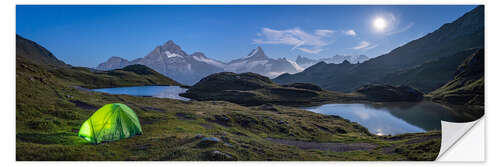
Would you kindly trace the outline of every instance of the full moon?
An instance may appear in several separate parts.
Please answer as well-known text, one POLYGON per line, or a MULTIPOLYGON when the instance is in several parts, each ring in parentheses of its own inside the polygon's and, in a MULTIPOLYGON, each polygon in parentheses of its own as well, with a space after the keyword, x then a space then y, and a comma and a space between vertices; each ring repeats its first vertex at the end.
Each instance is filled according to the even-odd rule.
POLYGON ((387 26, 386 20, 384 18, 378 17, 373 20, 373 25, 375 29, 379 31, 383 31, 387 26))

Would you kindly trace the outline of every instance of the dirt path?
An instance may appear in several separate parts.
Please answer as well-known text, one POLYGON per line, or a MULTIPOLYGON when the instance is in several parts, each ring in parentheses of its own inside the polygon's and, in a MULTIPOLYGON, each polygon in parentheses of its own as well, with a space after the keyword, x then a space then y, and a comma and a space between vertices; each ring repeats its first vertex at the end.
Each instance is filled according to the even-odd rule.
POLYGON ((316 149, 325 151, 342 152, 361 150, 370 150, 376 148, 376 145, 368 143, 348 143, 350 144, 342 143, 328 143, 310 142, 291 140, 280 139, 270 138, 266 138, 266 140, 276 143, 295 146, 301 149, 316 149))

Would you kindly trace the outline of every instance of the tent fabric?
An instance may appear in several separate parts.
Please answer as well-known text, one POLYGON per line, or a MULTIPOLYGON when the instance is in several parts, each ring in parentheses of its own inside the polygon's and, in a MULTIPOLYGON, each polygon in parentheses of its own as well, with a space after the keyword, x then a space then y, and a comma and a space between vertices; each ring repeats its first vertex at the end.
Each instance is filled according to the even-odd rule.
POLYGON ((100 143, 104 141, 113 141, 131 137, 132 136, 138 135, 142 134, 142 129, 138 118, 134 111, 124 104, 116 103, 111 104, 107 104, 98 110, 86 121, 82 125, 79 131, 78 135, 86 140, 95 144, 100 143))

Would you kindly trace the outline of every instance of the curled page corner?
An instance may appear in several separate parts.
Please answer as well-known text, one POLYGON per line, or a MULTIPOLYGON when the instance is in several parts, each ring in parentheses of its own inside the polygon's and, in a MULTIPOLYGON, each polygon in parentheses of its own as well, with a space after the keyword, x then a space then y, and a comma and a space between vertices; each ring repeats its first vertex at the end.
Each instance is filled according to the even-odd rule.
POLYGON ((453 122, 441 121, 442 131, 441 144, 440 151, 436 159, 438 161, 440 161, 440 158, 457 142, 475 125, 479 122, 482 118, 477 119, 477 120, 469 122, 457 123, 453 122))

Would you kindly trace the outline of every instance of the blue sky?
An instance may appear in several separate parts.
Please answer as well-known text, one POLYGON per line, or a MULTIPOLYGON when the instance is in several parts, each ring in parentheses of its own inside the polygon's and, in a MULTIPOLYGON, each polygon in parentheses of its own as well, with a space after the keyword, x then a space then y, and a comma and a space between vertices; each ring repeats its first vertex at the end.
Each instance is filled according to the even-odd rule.
POLYGON ((77 66, 93 67, 113 56, 119 56, 130 60, 145 56, 157 46, 171 39, 180 46, 189 54, 198 51, 203 52, 206 56, 225 62, 245 56, 255 47, 261 46, 269 57, 277 58, 282 57, 294 60, 297 54, 313 58, 329 57, 338 54, 364 54, 370 57, 379 56, 401 45, 433 31, 443 24, 451 22, 475 7, 470 5, 452 6, 349 6, 342 5, 332 6, 133 6, 17 6, 16 8, 16 33, 40 44, 48 49, 57 57, 67 63, 77 66), (383 20, 378 22, 378 28, 374 24, 376 19, 383 20))

